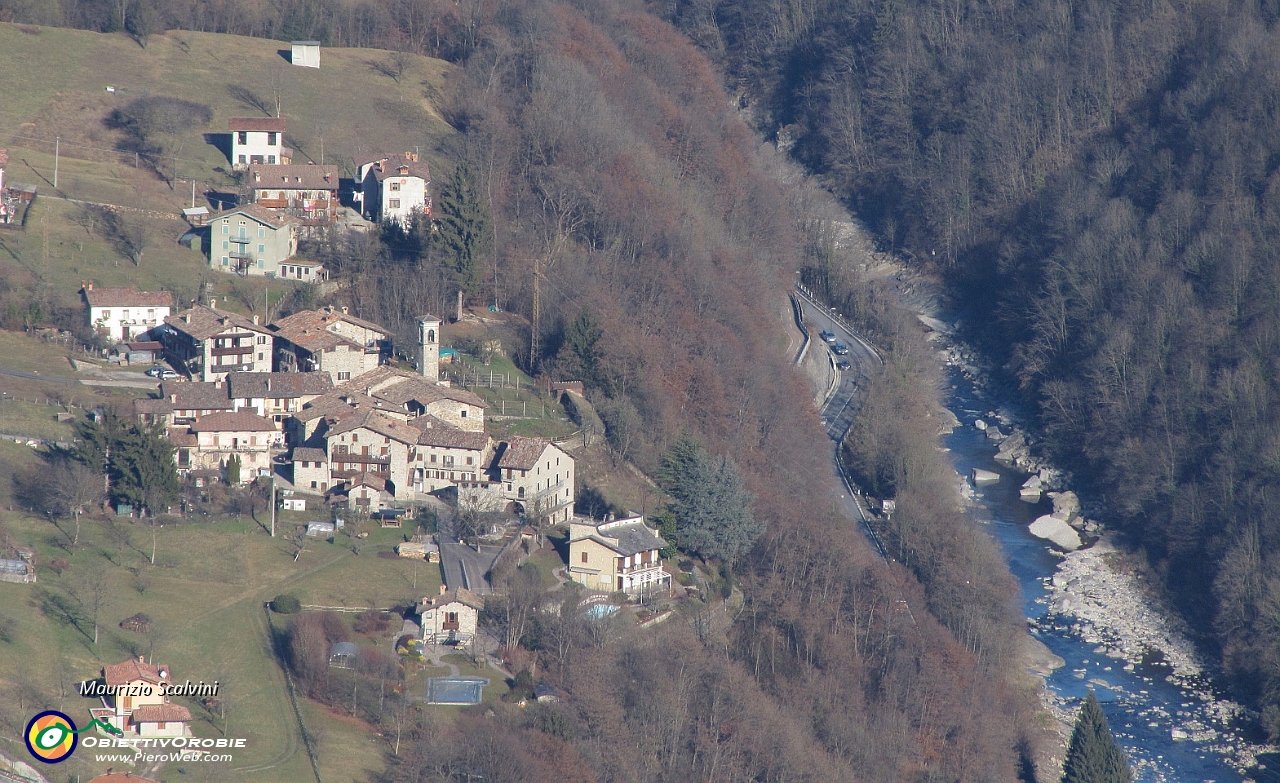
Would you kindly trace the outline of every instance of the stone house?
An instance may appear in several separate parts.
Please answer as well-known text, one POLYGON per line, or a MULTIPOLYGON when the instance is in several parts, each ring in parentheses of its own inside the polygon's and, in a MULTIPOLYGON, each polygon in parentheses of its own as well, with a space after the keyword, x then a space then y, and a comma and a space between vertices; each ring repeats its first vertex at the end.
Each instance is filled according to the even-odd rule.
POLYGON ((442 584, 440 594, 422 598, 416 609, 424 642, 437 644, 452 643, 467 644, 475 637, 479 613, 484 610, 484 598, 463 587, 447 591, 442 584))
POLYGON ((240 483, 248 483, 258 476, 270 474, 272 463, 272 449, 282 447, 283 439, 272 420, 247 412, 214 413, 195 419, 189 426, 189 432, 196 437, 195 447, 191 449, 189 471, 224 469, 233 454, 238 455, 241 463, 240 483))
POLYGON ((527 514, 541 516, 549 525, 570 521, 575 494, 574 459, 549 440, 518 436, 514 436, 500 448, 491 473, 492 480, 501 483, 505 498, 515 503, 527 514))
POLYGON ((465 390, 442 385, 417 375, 391 367, 383 366, 338 385, 340 390, 359 394, 385 404, 385 409, 397 411, 408 420, 424 417, 432 417, 445 424, 470 432, 483 432, 485 403, 478 395, 465 390))
POLYGON ((649 528, 642 517, 638 517, 602 522, 574 518, 570 523, 569 571, 573 578, 592 590, 609 592, 622 591, 628 594, 651 594, 655 591, 670 590, 670 575, 663 569, 659 552, 668 545, 655 531, 649 528))
POLYGON ((350 315, 347 308, 328 307, 322 310, 302 311, 272 323, 270 327, 275 338, 275 366, 279 372, 326 372, 335 383, 346 381, 377 368, 391 353, 390 332, 386 328, 350 315))
POLYGON ((332 390, 334 384, 327 373, 311 373, 235 372, 227 375, 227 390, 236 410, 248 410, 258 415, 273 419, 279 427, 283 421, 291 415, 299 412, 311 401, 332 390))
POLYGON ((328 457, 324 449, 312 447, 298 446, 293 449, 290 460, 293 467, 292 482, 296 491, 323 494, 329 490, 331 476, 328 465, 328 457))
POLYGON ((197 306, 166 318, 164 326, 156 329, 169 360, 177 366, 185 367, 190 374, 204 381, 223 380, 230 372, 246 372, 263 373, 271 371, 273 335, 267 328, 258 324, 256 315, 251 320, 230 312, 218 310, 212 307, 197 306))

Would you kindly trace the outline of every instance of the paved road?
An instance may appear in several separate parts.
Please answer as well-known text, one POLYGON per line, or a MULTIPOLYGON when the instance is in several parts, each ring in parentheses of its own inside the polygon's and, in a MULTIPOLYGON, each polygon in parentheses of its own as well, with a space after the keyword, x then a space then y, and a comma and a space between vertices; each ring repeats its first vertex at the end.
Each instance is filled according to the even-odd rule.
POLYGON ((438 536, 442 567, 445 585, 450 589, 462 587, 482 595, 492 592, 492 587, 488 579, 489 572, 498 555, 501 551, 501 547, 491 546, 481 546, 479 552, 466 545, 458 543, 458 538, 454 530, 452 519, 446 520, 442 518, 440 522, 438 536))
POLYGON ((20 371, 0 368, 0 374, 15 377, 42 381, 54 383, 75 384, 80 384, 79 379, 61 377, 49 375, 42 375, 38 373, 31 373, 20 371))

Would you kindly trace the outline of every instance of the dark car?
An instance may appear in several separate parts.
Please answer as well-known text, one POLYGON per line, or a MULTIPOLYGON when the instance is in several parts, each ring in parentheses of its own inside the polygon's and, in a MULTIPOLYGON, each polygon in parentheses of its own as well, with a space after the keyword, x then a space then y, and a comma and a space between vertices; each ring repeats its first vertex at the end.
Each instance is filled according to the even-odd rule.
POLYGON ((851 369, 851 365, 849 361, 842 359, 836 363, 837 369, 842 371, 851 369))
POLYGON ((832 350, 836 355, 843 356, 849 354, 849 347, 842 341, 836 341, 832 346, 832 350))
POLYGON ((832 331, 828 330, 822 330, 819 334, 819 336, 824 342, 831 343, 836 340, 836 335, 832 331))

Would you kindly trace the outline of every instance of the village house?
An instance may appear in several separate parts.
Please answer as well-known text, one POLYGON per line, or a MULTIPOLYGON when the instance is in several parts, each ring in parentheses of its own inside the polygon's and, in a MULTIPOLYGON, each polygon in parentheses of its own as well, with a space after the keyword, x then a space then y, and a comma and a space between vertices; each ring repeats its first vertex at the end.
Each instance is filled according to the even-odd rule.
POLYGON ((501 483, 504 498, 516 503, 527 515, 540 517, 550 525, 569 521, 575 496, 574 459, 549 440, 514 436, 499 450, 491 475, 493 480, 501 483))
POLYGON ((167 358, 178 367, 184 367, 192 375, 204 381, 223 380, 229 372, 248 372, 263 373, 271 371, 273 344, 272 332, 257 323, 257 315, 251 320, 230 312, 218 310, 214 307, 197 306, 166 318, 163 326, 156 330, 165 348, 167 358))
POLYGON ((663 569, 659 552, 668 545, 655 531, 649 528, 642 517, 638 517, 602 522, 573 518, 570 524, 569 557, 569 571, 573 578, 591 590, 610 592, 621 591, 631 595, 651 595, 658 591, 670 590, 670 574, 663 569))
POLYGON ((357 199, 361 201, 364 215, 368 218, 383 223, 393 222, 407 228, 416 215, 431 216, 430 175, 428 166, 414 151, 395 155, 379 155, 356 161, 359 168, 357 191, 357 199))
POLYGON ((432 417, 448 425, 470 432, 482 432, 484 428, 484 411, 487 405, 479 396, 466 390, 445 386, 417 375, 394 368, 384 366, 339 384, 338 390, 352 392, 380 401, 410 420, 420 417, 432 417))
MULTIPOLYGON (((179 447, 179 451, 188 450, 186 472, 222 470, 224 477, 228 462, 233 454, 238 455, 241 463, 240 483, 246 483, 261 475, 270 475, 272 464, 272 449, 282 447, 283 441, 272 420, 247 412, 216 413, 196 418, 188 427, 189 433, 195 436, 194 447, 179 447)), ((179 474, 183 473, 183 456, 177 455, 179 474)))
POLYGON ((293 468, 292 483, 296 491, 307 493, 323 494, 327 493, 331 480, 331 476, 328 466, 328 456, 323 448, 299 446, 293 449, 290 458, 293 468))
POLYGON ((106 693, 100 696, 103 706, 89 709, 92 717, 121 731, 127 737, 191 737, 188 727, 191 717, 188 708, 171 703, 164 689, 173 682, 167 665, 146 663, 143 656, 119 664, 103 666, 102 677, 106 693))
POLYGON ((227 376, 228 392, 236 410, 246 410, 274 420, 278 428, 289 415, 300 412, 307 403, 332 390, 334 384, 327 373, 292 373, 234 372, 227 376))
POLYGON ((154 398, 142 398, 133 400, 133 411, 142 423, 169 426, 185 426, 201 416, 222 412, 235 411, 235 402, 228 396, 225 381, 209 382, 186 382, 161 384, 158 396, 154 398))
POLYGON ((87 304, 89 325, 96 331, 118 341, 125 342, 132 341, 162 324, 170 314, 173 304, 173 296, 168 292, 150 292, 127 288, 95 288, 94 284, 86 283, 81 292, 87 304))
POLYGON ((484 598, 463 587, 447 591, 442 584, 440 594, 423 598, 416 607, 423 642, 437 644, 467 644, 475 637, 479 613, 484 610, 484 598))
MULTIPOLYGON (((209 264, 212 269, 223 272, 251 276, 283 277, 287 274, 281 267, 297 252, 299 219, 283 212, 276 212, 256 204, 250 204, 214 215, 210 220, 209 264)), ((319 279, 323 274, 323 266, 308 264, 309 274, 319 279)))
POLYGON ((395 497, 387 490, 388 482, 378 474, 366 473, 359 473, 348 479, 342 490, 345 494, 347 507, 370 513, 390 507, 395 501, 395 497))
POLYGON ((337 166, 310 164, 256 164, 248 166, 247 183, 251 193, 251 201, 258 206, 273 210, 281 211, 307 222, 324 223, 333 221, 337 215, 339 175, 337 166))
POLYGON ((330 484, 366 473, 390 484, 387 488, 393 495, 409 487, 409 465, 416 457, 419 431, 415 428, 377 412, 368 410, 355 410, 332 423, 324 434, 331 476, 330 484))
POLYGON ((350 315, 346 306, 339 309, 328 307, 322 310, 302 311, 272 323, 270 327, 275 338, 275 365, 278 372, 326 372, 335 383, 352 379, 378 367, 391 353, 390 332, 386 328, 350 315))
POLYGON ((285 120, 281 118, 251 117, 253 118, 229 118, 228 127, 231 137, 231 162, 235 170, 245 169, 252 164, 284 164, 290 162, 292 151, 284 147, 285 120))

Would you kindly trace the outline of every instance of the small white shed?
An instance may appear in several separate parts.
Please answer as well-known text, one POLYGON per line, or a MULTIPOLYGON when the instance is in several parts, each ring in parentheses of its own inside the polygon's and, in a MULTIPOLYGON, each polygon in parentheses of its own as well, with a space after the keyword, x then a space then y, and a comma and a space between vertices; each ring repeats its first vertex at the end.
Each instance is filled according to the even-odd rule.
POLYGON ((320 41, 292 41, 291 63, 296 66, 316 68, 320 68, 320 41))

